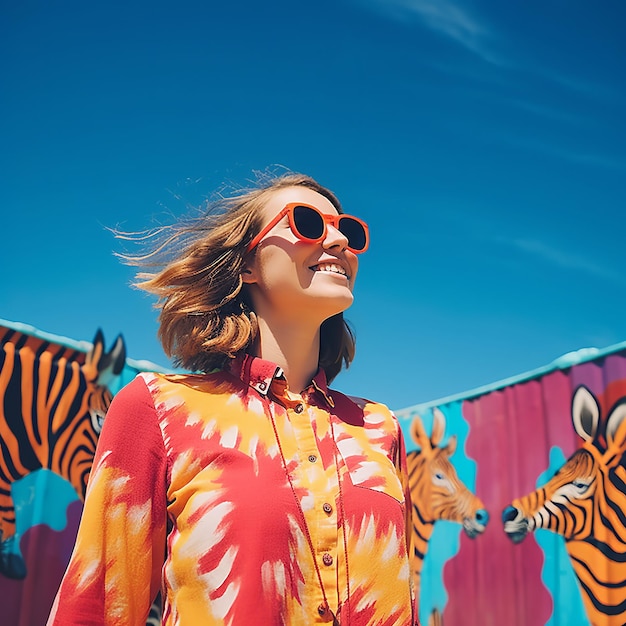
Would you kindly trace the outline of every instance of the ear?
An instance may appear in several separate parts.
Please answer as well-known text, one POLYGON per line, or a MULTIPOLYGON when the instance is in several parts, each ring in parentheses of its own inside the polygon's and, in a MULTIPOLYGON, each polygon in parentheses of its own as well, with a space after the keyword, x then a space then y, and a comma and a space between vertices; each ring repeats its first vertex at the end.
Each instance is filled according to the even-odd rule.
POLYGON ((610 447, 614 447, 622 453, 626 451, 626 399, 621 399, 611 411, 607 419, 606 432, 607 442, 610 447))
POLYGON ((126 360, 126 348, 123 336, 120 334, 117 338, 113 347, 108 355, 111 365, 113 375, 119 375, 123 370, 126 360))
POLYGON ((244 267, 241 272, 241 277, 242 283, 247 284, 253 284, 257 282, 256 270, 254 263, 248 262, 244 267))
POLYGON ((445 448, 447 452, 448 456, 452 456, 456 450, 457 446, 457 436, 455 435, 451 435, 445 448))
POLYGON ((99 328, 98 328, 93 341, 91 349, 87 352, 85 362, 88 367, 94 369, 96 373, 98 365, 105 351, 103 331, 99 328))
POLYGON ((99 376, 100 370, 100 364, 105 354, 104 336, 102 331, 99 327, 95 335, 91 349, 87 353, 85 357, 85 363, 82 369, 86 379, 90 382, 95 382, 99 376))
POLYGON ((576 391, 572 400, 572 418, 573 424, 578 435, 585 441, 590 441, 595 438, 598 428, 600 416, 600 409, 597 401, 591 392, 586 387, 581 385, 576 391))
POLYGON ((413 420, 410 431, 413 440, 420 448, 423 454, 429 453, 432 449, 429 436, 427 436, 420 416, 416 415, 413 420))
POLYGON ((438 445, 442 439, 445 431, 446 420, 445 416, 439 408, 435 407, 433 409, 433 423, 431 437, 430 439, 432 443, 433 447, 438 445))

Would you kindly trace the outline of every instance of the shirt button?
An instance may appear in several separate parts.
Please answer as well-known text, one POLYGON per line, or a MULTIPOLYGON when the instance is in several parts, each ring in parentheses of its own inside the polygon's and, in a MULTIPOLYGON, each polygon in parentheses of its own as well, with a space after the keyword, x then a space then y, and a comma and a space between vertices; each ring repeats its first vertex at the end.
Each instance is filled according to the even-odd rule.
POLYGON ((308 456, 308 460, 312 463, 315 463, 317 460, 317 456, 313 454, 312 454, 308 456))
POLYGON ((295 406, 295 412, 299 414, 303 412, 304 410, 304 405, 301 403, 300 403, 295 406))
POLYGON ((326 611, 327 610, 325 605, 321 604, 320 604, 317 609, 319 615, 321 616, 325 615, 326 611))
POLYGON ((323 510, 328 514, 330 514, 331 513, 333 509, 330 503, 324 503, 323 506, 323 510))
POLYGON ((324 553, 322 557, 322 562, 323 560, 324 565, 329 566, 333 564, 333 559, 332 555, 328 553, 324 553))

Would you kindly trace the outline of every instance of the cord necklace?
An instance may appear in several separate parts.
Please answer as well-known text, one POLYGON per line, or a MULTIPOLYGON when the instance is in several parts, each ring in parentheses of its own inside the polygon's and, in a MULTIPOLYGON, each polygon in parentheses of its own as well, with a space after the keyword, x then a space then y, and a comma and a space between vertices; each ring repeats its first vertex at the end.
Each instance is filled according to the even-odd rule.
MULTIPOLYGON (((333 616, 333 626, 340 626, 337 616, 331 611, 316 556, 315 550, 307 521, 288 469, 273 413, 270 409, 269 413, 277 444, 286 476, 299 512, 304 531, 311 554, 319 584, 322 593, 324 604, 318 607, 319 614, 323 615, 327 611, 333 616)), ((345 521, 345 511, 341 481, 337 459, 338 449, 335 437, 333 421, 333 416, 329 414, 330 431, 333 442, 333 455, 338 484, 341 523, 344 545, 344 554, 346 574, 346 606, 349 625, 351 619, 350 604, 350 587, 347 548, 347 535, 345 521)), ((341 613, 341 602, 338 607, 337 614, 341 613)))

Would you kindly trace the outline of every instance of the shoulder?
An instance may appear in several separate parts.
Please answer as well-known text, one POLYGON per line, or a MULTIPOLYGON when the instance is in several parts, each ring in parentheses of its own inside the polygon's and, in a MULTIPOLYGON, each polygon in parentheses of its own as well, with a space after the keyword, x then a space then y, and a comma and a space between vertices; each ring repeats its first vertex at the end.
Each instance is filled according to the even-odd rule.
POLYGON ((129 383, 122 388, 114 397, 107 413, 107 419, 111 421, 116 418, 109 419, 110 415, 115 416, 121 414, 141 417, 149 414, 153 415, 159 412, 159 406, 177 404, 185 398, 184 389, 198 387, 206 377, 191 375, 167 375, 155 372, 144 372, 139 374, 129 383))
MULTIPOLYGON (((98 446, 103 449, 125 449, 125 442, 130 442, 136 446, 138 441, 146 443, 152 441, 160 442, 160 433, 153 398, 143 375, 138 375, 115 395, 107 411, 100 434, 98 446)), ((149 447, 143 444, 142 448, 149 447)))
POLYGON ((129 383, 124 386, 120 391, 116 393, 109 408, 109 412, 115 412, 122 408, 129 409, 152 404, 151 397, 144 374, 139 374, 129 383))
POLYGON ((234 398, 241 397, 245 394, 245 389, 241 381, 233 377, 225 371, 216 371, 206 374, 164 374, 151 372, 139 374, 133 383, 143 385, 142 396, 148 398, 159 420, 186 419, 187 414, 194 413, 205 415, 212 411, 220 411, 232 403, 234 398))
POLYGON ((393 412, 383 403, 374 401, 370 399, 345 394, 334 389, 328 389, 331 396, 336 404, 347 405, 353 405, 367 412, 376 412, 383 413, 395 419, 393 412))
POLYGON ((338 417, 353 424, 355 420, 361 421, 363 425, 370 426, 375 426, 391 432, 398 432, 400 427, 397 419, 394 413, 385 404, 361 397, 347 395, 335 390, 330 390, 331 396, 335 404, 335 411, 338 417))
POLYGON ((198 392, 205 393, 219 393, 227 391, 232 391, 238 381, 231 376, 226 371, 219 370, 206 374, 165 374, 154 372, 145 372, 138 375, 135 380, 140 379, 154 396, 159 393, 188 393, 198 392))

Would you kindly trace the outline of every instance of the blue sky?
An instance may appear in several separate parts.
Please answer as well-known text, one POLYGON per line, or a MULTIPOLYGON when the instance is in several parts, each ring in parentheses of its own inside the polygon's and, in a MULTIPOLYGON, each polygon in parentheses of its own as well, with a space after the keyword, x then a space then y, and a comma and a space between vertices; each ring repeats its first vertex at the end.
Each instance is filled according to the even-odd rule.
POLYGON ((397 409, 455 394, 543 366, 565 353, 590 346, 601 348, 626 340, 626 280, 624 250, 626 191, 626 41, 623 36, 626 6, 621 0, 516 2, 449 0, 338 0, 214 3, 184 0, 176 3, 125 1, 47 3, 31 0, 2 4, 0 24, 0 94, 0 204, 5 225, 0 250, 0 316, 70 338, 90 340, 100 326, 111 343, 119 331, 125 336, 130 356, 169 365, 156 340, 156 317, 149 298, 127 286, 133 274, 112 256, 122 248, 105 227, 138 230, 187 211, 224 186, 243 184, 258 170, 278 165, 310 174, 339 194, 346 211, 363 217, 372 227, 372 247, 362 258, 354 305, 347 315, 357 333, 357 357, 351 369, 336 380, 342 390, 380 400, 397 409))

